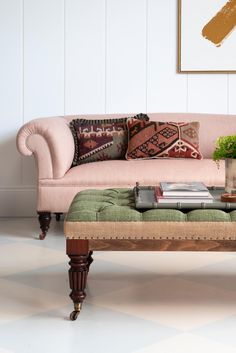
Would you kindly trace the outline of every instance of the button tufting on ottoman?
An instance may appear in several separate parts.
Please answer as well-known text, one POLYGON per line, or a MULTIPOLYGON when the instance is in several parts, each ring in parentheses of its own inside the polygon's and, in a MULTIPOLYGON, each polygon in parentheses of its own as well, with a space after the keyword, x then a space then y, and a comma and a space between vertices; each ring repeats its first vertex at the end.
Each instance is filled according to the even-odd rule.
POLYGON ((107 189, 105 190, 89 190, 78 193, 75 197, 70 207, 64 223, 64 231, 67 238, 73 239, 176 239, 180 240, 209 239, 221 240, 228 239, 236 239, 236 211, 226 212, 221 210, 207 209, 192 210, 188 212, 172 209, 161 209, 139 210, 135 209, 133 190, 129 189, 107 189))

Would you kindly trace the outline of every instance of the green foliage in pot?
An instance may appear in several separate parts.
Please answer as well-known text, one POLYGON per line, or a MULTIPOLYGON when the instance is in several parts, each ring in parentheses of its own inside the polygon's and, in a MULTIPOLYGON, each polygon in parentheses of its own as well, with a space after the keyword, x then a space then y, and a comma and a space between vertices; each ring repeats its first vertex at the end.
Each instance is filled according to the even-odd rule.
POLYGON ((213 154, 213 160, 217 162, 218 160, 229 158, 236 159, 236 135, 233 135, 229 136, 223 136, 219 137, 216 141, 216 148, 213 154))

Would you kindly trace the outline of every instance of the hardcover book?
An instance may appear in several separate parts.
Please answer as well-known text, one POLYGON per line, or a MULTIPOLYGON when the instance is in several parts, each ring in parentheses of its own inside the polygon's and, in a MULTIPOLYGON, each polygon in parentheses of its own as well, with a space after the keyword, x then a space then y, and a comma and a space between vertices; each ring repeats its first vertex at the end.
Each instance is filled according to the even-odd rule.
POLYGON ((168 204, 177 203, 189 203, 187 204, 193 203, 191 204, 200 203, 209 203, 213 202, 213 198, 209 191, 207 196, 163 196, 160 187, 155 187, 155 194, 156 202, 161 203, 170 203, 168 204))
POLYGON ((207 188, 204 183, 200 182, 187 182, 183 183, 167 182, 161 182, 160 185, 161 191, 163 196, 192 196, 200 196, 205 197, 209 196, 209 192, 207 188))

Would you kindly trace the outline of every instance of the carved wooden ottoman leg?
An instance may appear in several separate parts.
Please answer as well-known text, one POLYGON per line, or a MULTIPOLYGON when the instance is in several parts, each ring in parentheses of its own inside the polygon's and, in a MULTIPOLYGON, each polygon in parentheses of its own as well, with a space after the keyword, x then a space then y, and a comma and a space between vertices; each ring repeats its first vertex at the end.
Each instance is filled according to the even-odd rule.
POLYGON ((39 239, 42 240, 45 238, 50 225, 51 219, 51 213, 46 211, 42 211, 44 212, 38 212, 38 218, 42 232, 39 236, 39 239))
POLYGON ((76 320, 80 312, 82 305, 82 303, 86 296, 85 290, 87 278, 88 268, 89 245, 87 240, 71 239, 67 239, 67 255, 71 258, 69 263, 70 267, 69 272, 69 279, 71 291, 70 296, 74 303, 74 311, 70 315, 70 320, 76 320))

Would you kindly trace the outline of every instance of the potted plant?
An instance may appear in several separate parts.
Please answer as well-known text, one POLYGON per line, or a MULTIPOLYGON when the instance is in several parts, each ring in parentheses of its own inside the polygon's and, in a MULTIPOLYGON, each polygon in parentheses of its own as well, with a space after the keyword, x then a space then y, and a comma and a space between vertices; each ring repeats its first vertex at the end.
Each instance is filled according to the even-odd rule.
POLYGON ((224 159, 225 159, 225 190, 227 193, 231 193, 236 194, 236 135, 232 135, 230 136, 223 136, 219 137, 216 141, 216 146, 215 150, 213 154, 213 161, 214 159, 219 166, 219 160, 224 159))

